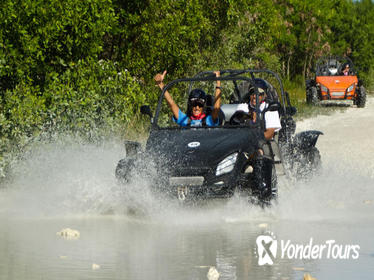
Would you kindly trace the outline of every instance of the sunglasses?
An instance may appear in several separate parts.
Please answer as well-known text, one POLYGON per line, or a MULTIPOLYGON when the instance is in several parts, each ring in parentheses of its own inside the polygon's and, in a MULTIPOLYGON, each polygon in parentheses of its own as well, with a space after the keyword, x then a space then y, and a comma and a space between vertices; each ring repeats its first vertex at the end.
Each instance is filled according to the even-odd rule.
MULTIPOLYGON (((255 92, 253 91, 252 90, 249 94, 251 95, 249 96, 255 96, 255 92)), ((259 96, 264 96, 265 94, 265 92, 259 92, 259 96)))
POLYGON ((191 106, 194 107, 198 106, 199 107, 204 107, 205 103, 205 100, 200 98, 191 98, 190 101, 191 106))

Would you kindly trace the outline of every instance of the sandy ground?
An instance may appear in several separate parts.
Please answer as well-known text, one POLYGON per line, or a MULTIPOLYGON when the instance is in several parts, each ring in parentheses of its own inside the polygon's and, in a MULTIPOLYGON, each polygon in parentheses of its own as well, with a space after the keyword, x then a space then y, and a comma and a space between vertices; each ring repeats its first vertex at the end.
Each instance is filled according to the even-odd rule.
POLYGON ((334 161, 338 163, 344 162, 348 172, 353 169, 358 169, 370 176, 374 178, 374 162, 373 158, 374 152, 374 96, 367 99, 366 108, 361 108, 351 107, 342 112, 337 112, 328 116, 322 115, 305 120, 297 124, 297 131, 313 129, 322 131, 325 134, 319 138, 317 145, 325 162, 334 161))

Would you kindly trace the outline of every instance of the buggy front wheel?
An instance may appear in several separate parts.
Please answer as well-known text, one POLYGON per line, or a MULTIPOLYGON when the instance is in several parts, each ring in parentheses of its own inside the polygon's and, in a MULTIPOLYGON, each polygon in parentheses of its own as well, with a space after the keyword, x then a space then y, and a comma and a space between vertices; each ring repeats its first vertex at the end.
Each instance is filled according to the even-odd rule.
POLYGON ((313 86, 307 89, 306 101, 308 103, 306 104, 317 105, 319 101, 317 88, 314 86, 313 86))
POLYGON ((364 87, 362 86, 360 86, 358 90, 356 102, 357 107, 360 108, 364 108, 366 103, 366 91, 364 87))

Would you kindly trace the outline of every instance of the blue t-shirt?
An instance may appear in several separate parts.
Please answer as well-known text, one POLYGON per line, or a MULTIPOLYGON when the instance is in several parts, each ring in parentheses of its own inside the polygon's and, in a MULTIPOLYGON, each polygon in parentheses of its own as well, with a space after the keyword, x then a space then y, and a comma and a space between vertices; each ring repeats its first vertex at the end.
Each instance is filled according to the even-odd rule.
MULTIPOLYGON (((178 125, 183 126, 188 126, 189 122, 191 127, 199 127, 203 125, 203 121, 202 119, 198 120, 190 120, 188 116, 185 114, 179 109, 178 115, 178 119, 176 119, 173 115, 173 119, 178 125)), ((211 115, 208 115, 205 119, 206 125, 209 126, 218 126, 219 122, 218 118, 217 116, 216 122, 214 122, 211 115)))

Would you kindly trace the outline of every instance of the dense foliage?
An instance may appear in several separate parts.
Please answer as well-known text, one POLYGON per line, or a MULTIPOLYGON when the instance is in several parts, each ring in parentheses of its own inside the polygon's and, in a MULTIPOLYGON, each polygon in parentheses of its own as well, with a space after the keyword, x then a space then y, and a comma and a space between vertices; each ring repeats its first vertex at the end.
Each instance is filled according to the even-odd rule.
POLYGON ((373 84, 374 62, 374 3, 370 0, 317 0, 313 1, 293 0, 167 0, 163 1, 147 0, 131 1, 109 0, 2 0, 0 6, 0 175, 10 153, 22 151, 26 144, 40 134, 58 129, 92 136, 92 131, 121 132, 136 120, 139 106, 145 102, 153 104, 158 93, 151 80, 155 73, 164 69, 168 70, 167 80, 192 74, 204 69, 251 67, 267 67, 280 73, 285 79, 302 82, 317 58, 327 54, 347 55, 355 62, 367 85, 373 84))

